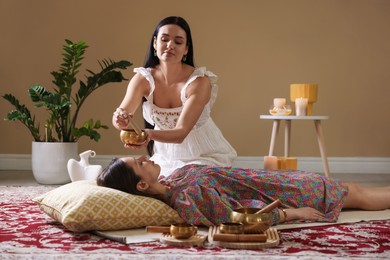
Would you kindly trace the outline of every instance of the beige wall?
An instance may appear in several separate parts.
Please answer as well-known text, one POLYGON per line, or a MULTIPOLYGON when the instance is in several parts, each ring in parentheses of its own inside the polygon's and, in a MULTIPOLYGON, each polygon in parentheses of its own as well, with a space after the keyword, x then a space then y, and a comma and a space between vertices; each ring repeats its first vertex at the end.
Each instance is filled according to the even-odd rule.
MULTIPOLYGON (((97 70, 97 60, 102 58, 127 59, 135 64, 125 73, 130 79, 133 67, 142 66, 148 42, 154 28, 160 19, 170 15, 181 15, 189 22, 193 32, 196 62, 197 66, 206 66, 219 76, 219 95, 213 111, 213 117, 226 137, 237 150, 240 156, 262 156, 267 154, 272 122, 260 120, 259 115, 268 113, 268 108, 274 97, 289 97, 289 83, 319 83, 319 100, 314 106, 314 114, 319 115, 329 115, 331 119, 324 123, 324 132, 329 156, 340 157, 390 157, 390 120, 388 100, 390 96, 390 0, 329 0, 325 1, 305 0, 288 1, 238 0, 195 0, 191 1, 175 0, 158 1, 112 0, 74 0, 62 1, 40 0, 33 1, 15 0, 0 0, 0 29, 1 33, 0 64, 0 94, 11 93, 20 98, 21 102, 31 106, 26 91, 32 84, 39 83, 50 88, 52 78, 49 72, 57 69, 61 61, 62 46, 66 37, 74 41, 85 40, 89 46, 84 64, 86 68, 97 70)), ((120 102, 127 86, 127 82, 104 87, 89 97, 82 112, 82 119, 92 117, 110 125, 112 113, 120 102)), ((30 154, 32 138, 25 127, 17 123, 0 120, 0 154, 30 154)), ((319 156, 313 125, 307 121, 293 124, 292 154, 298 156, 319 156)), ((86 138, 80 140, 80 151, 92 149, 101 155, 132 153, 122 148, 118 132, 112 127, 102 132, 102 140, 97 143, 86 138)), ((0 99, 0 117, 4 117, 11 107, 5 100, 0 99)), ((282 154, 280 136, 277 153, 282 154)), ((42 110, 30 109, 38 113, 42 110)))

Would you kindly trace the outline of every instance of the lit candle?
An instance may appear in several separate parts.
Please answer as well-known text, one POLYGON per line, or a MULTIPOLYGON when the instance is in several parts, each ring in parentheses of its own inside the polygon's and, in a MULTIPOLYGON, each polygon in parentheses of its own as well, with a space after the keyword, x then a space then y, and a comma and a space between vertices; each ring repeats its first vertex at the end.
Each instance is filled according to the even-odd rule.
POLYGON ((282 108, 284 107, 286 103, 286 99, 284 98, 274 98, 274 106, 277 108, 282 108))
POLYGON ((295 101, 296 115, 299 116, 306 116, 307 112, 308 99, 306 98, 297 98, 295 101))

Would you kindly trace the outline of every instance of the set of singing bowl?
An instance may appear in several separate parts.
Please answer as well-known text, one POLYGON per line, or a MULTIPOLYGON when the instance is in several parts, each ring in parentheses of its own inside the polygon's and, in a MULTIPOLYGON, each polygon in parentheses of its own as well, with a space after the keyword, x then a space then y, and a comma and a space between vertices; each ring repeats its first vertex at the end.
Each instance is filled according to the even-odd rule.
POLYGON ((138 135, 135 131, 134 129, 122 129, 120 133, 120 138, 123 143, 129 145, 139 145, 143 144, 146 140, 147 139, 147 135, 146 132, 142 131, 141 130, 141 134, 138 135))
POLYGON ((187 239, 195 235, 196 235, 198 230, 196 226, 190 224, 182 223, 178 223, 176 224, 172 224, 170 227, 170 233, 174 238, 179 239, 187 239))
POLYGON ((242 223, 244 227, 244 233, 263 233, 272 226, 272 217, 271 213, 260 213, 254 214, 260 210, 259 208, 241 208, 239 209, 233 210, 230 216, 231 220, 231 222, 236 223, 242 223))
POLYGON ((221 233, 234 234, 243 234, 244 232, 244 224, 236 222, 226 222, 220 224, 219 229, 221 233))

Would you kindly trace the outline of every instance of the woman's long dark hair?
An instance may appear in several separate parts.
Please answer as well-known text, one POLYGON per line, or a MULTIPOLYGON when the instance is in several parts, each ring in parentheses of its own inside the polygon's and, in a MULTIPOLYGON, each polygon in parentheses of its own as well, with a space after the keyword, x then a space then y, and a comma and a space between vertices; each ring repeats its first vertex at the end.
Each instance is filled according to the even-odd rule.
MULTIPOLYGON (((194 59, 193 42, 190 28, 188 24, 182 17, 175 16, 171 16, 165 18, 159 22, 154 31, 150 41, 145 61, 144 66, 146 68, 153 68, 159 64, 160 62, 158 57, 154 55, 154 45, 153 47, 155 36, 156 38, 161 27, 170 24, 174 24, 179 26, 185 31, 187 40, 186 45, 187 43, 188 50, 185 61, 182 62, 191 66, 194 67, 194 59)), ((152 139, 147 146, 147 151, 149 156, 153 156, 153 150, 154 142, 152 139)), ((144 119, 145 128, 152 129, 155 127, 149 123, 144 119)), ((147 99, 143 98, 143 103, 147 99)))
POLYGON ((128 193, 136 195, 144 196, 148 197, 159 198, 147 193, 142 192, 137 189, 137 184, 140 180, 139 176, 136 175, 134 169, 126 165, 125 162, 118 158, 114 158, 104 170, 98 175, 97 180, 97 185, 115 189, 128 193))

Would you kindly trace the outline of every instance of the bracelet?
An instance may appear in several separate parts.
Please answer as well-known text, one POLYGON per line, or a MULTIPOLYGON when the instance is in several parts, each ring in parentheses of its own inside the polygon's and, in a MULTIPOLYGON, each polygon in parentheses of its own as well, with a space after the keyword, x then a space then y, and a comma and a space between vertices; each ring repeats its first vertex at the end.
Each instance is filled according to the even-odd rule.
POLYGON ((284 218, 284 222, 286 222, 287 218, 287 213, 285 209, 283 208, 280 210, 283 212, 284 218))
POLYGON ((122 108, 118 107, 114 113, 112 113, 116 116, 122 117, 122 118, 126 119, 130 117, 131 119, 133 115, 131 114, 133 113, 128 113, 127 111, 122 108))

